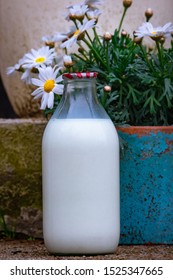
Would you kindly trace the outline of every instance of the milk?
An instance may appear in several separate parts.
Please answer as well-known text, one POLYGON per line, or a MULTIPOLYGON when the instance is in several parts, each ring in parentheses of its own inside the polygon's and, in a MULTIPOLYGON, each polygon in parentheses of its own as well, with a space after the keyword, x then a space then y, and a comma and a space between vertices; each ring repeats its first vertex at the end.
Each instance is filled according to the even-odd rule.
POLYGON ((118 137, 114 126, 110 119, 51 119, 48 124, 44 133, 42 146, 43 178, 43 229, 45 245, 50 252, 55 253, 75 253, 79 254, 106 253, 110 253, 114 251, 118 244, 120 227, 119 214, 119 150, 118 137))

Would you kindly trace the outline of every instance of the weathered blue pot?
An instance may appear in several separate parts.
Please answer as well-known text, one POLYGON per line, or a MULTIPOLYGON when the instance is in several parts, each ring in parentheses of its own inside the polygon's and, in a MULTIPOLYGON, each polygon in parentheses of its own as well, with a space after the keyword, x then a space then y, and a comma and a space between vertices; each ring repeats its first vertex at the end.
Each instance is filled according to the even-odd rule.
POLYGON ((134 127, 118 128, 119 135, 124 139, 127 144, 124 155, 121 155, 121 233, 120 244, 148 244, 152 243, 157 244, 161 243, 168 244, 173 244, 173 126, 163 127, 154 127, 134 127))

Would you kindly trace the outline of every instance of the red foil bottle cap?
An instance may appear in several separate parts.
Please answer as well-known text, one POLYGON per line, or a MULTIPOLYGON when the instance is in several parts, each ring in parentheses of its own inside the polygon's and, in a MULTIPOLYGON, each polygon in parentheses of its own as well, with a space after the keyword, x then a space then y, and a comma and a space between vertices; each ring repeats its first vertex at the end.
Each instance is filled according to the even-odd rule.
POLYGON ((81 72, 77 72, 75 73, 64 73, 63 76, 62 74, 63 78, 72 79, 78 79, 89 78, 93 78, 97 77, 97 73, 95 72, 84 72, 86 73, 81 72))

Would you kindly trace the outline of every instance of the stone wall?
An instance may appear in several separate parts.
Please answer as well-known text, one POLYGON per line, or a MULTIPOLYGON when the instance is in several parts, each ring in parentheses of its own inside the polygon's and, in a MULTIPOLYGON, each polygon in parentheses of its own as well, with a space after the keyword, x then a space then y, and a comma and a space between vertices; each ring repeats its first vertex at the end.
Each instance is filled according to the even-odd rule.
POLYGON ((42 136, 46 123, 44 120, 34 120, 29 119, 25 120, 0 120, 0 227, 3 231, 5 226, 9 231, 21 232, 29 236, 42 237, 42 216, 41 211, 42 207, 41 190, 41 142, 42 136), (5 220, 5 225, 3 222, 3 217, 5 220))

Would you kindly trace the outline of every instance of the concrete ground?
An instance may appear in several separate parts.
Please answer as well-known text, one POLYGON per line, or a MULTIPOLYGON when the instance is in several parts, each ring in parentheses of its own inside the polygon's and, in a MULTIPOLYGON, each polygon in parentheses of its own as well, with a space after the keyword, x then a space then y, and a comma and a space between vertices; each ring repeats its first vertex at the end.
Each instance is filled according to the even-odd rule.
POLYGON ((83 255, 79 256, 59 255, 53 255, 47 252, 42 239, 31 240, 27 240, 1 239, 0 242, 0 260, 33 260, 31 259, 39 260, 173 260, 173 245, 119 245, 119 246, 114 254, 100 255, 86 255, 88 256, 83 255))

